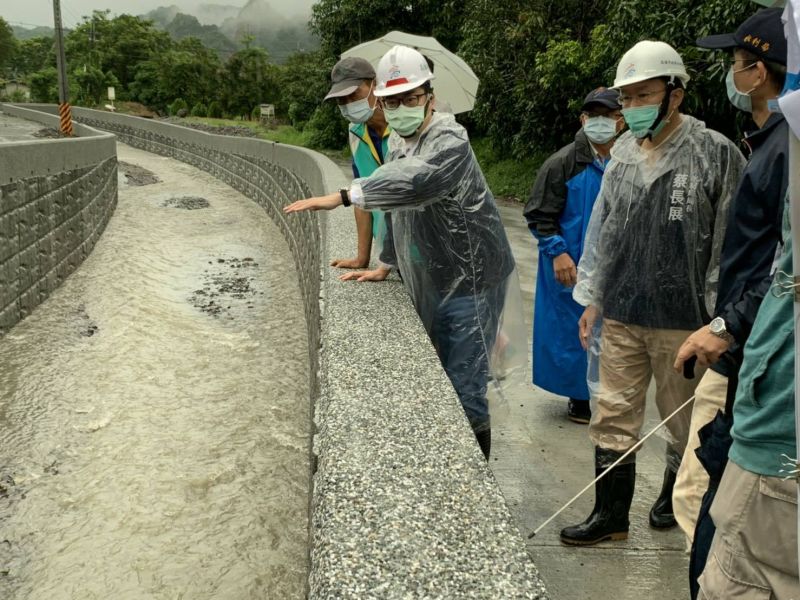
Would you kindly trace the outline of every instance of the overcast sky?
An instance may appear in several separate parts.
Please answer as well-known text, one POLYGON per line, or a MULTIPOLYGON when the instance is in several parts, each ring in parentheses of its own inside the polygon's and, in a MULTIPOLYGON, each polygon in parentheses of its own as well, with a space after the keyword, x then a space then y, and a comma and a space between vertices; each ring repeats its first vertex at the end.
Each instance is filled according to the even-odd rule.
MULTIPOLYGON (((91 14, 94 9, 110 9, 113 14, 143 14, 155 8, 174 4, 187 11, 202 4, 217 4, 243 6, 247 0, 223 0, 219 1, 209 0, 61 0, 62 16, 65 26, 70 27, 79 22, 82 16, 91 14)), ((13 24, 26 26, 39 25, 53 26, 52 2, 48 0, 0 0, 0 16, 13 24)), ((288 16, 293 16, 299 13, 306 13, 314 0, 270 0, 269 3, 278 11, 288 16)))

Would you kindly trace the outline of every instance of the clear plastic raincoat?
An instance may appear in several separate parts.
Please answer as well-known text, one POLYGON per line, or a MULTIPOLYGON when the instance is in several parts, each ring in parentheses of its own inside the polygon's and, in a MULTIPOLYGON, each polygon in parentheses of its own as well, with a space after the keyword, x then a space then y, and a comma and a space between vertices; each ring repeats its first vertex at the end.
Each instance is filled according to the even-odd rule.
MULTIPOLYGON (((680 339, 681 332, 694 331, 709 321, 715 305, 721 252, 729 205, 745 164, 744 157, 731 141, 690 116, 682 115, 683 124, 657 148, 645 151, 629 132, 616 142, 589 225, 583 255, 578 266, 578 282, 572 296, 579 304, 597 306, 604 320, 613 320, 634 331, 675 331, 680 339)), ((607 345, 595 339, 590 342, 589 375, 593 400, 599 396, 616 411, 644 409, 643 405, 623 408, 637 392, 630 390, 616 394, 605 389, 601 370, 595 367, 607 345)), ((620 451, 635 443, 634 439, 617 439, 625 436, 610 433, 600 437, 620 451)), ((681 381, 665 382, 663 378, 658 388, 678 390, 681 381)), ((671 428, 672 445, 682 453, 680 436, 671 428)), ((639 422, 643 414, 624 417, 639 422)), ((665 368, 660 377, 669 378, 665 368)))
POLYGON ((495 377, 503 376, 497 371, 524 365, 526 353, 518 282, 512 253, 494 200, 470 146, 466 131, 452 115, 435 112, 429 125, 414 143, 408 143, 395 133, 391 135, 386 163, 367 178, 356 179, 351 188, 352 203, 364 209, 391 211, 394 243, 397 265, 417 311, 438 352, 447 373, 476 432, 489 424, 486 394, 490 368, 495 367, 495 377))

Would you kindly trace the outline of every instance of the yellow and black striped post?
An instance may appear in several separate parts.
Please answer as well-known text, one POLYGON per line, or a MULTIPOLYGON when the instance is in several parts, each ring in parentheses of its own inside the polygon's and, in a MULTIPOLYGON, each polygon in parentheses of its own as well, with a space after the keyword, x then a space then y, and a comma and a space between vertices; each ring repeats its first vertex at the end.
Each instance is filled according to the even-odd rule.
POLYGON ((60 0, 53 0, 56 54, 58 73, 60 131, 62 135, 73 136, 73 131, 71 109, 69 102, 69 91, 66 74, 66 61, 65 56, 60 4, 60 0))
POLYGON ((63 135, 69 136, 73 136, 73 129, 72 122, 71 107, 69 103, 59 103, 60 131, 63 135))

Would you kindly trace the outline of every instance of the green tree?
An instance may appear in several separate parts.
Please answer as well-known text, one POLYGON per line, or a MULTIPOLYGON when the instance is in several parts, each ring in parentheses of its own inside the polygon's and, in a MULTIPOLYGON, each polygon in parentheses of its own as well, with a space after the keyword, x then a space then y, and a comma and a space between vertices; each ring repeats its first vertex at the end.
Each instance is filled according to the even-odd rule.
POLYGON ((47 67, 31 75, 29 79, 31 94, 31 99, 34 102, 51 103, 57 103, 59 99, 58 84, 58 75, 55 67, 47 67))
POLYGON ((151 21, 142 20, 134 16, 124 14, 109 19, 109 11, 95 11, 92 16, 87 18, 66 36, 65 51, 71 71, 91 65, 105 72, 111 71, 119 82, 118 100, 129 99, 128 89, 135 77, 139 64, 169 50, 173 45, 168 33, 156 29, 151 21))
POLYGON ((728 135, 735 136, 735 112, 728 103, 723 84, 724 73, 714 67, 712 54, 694 47, 696 38, 712 33, 731 31, 756 9, 749 0, 623 0, 613 3, 602 0, 586 5, 580 0, 565 0, 556 4, 545 0, 507 0, 501 3, 469 0, 460 50, 481 80, 478 102, 468 121, 476 132, 488 135, 495 147, 519 157, 530 156, 541 150, 551 151, 569 140, 577 127, 578 112, 582 98, 594 87, 613 83, 616 65, 623 53, 638 41, 645 39, 661 40, 672 44, 681 54, 693 79, 689 86, 685 109, 728 135))
POLYGON ((230 57, 221 74, 220 98, 227 113, 239 116, 249 115, 252 107, 264 103, 276 103, 279 97, 278 82, 278 67, 269 63, 267 52, 261 48, 254 47, 241 50, 230 57))
POLYGON ((5 72, 7 68, 11 65, 18 45, 11 26, 0 16, 0 73, 5 72))
POLYGON ((312 6, 311 30, 320 37, 322 47, 328 54, 337 56, 350 47, 380 36, 392 30, 435 37, 448 48, 454 49, 459 45, 466 4, 463 0, 407 0, 400 2, 393 0, 320 0, 312 6))
POLYGON ((164 110, 175 98, 182 97, 191 106, 199 102, 207 103, 215 97, 218 91, 220 63, 216 53, 203 45, 198 39, 189 37, 180 41, 171 49, 153 56, 137 66, 135 78, 130 87, 130 95, 134 99, 158 110, 164 110))
POLYGON ((197 102, 192 108, 191 112, 191 116, 196 117, 204 117, 208 116, 208 110, 206 105, 201 102, 197 102))
POLYGON ((18 46, 16 52, 10 65, 10 70, 12 75, 23 78, 28 75, 43 69, 48 66, 55 67, 56 62, 53 38, 45 37, 36 37, 20 41, 18 46))
POLYGON ((207 117, 214 118, 222 118, 223 113, 222 107, 219 101, 215 100, 209 104, 208 113, 207 117))
POLYGON ((308 53, 298 53, 291 55, 280 69, 278 75, 280 94, 276 107, 278 114, 288 116, 292 125, 301 131, 322 102, 330 86, 329 77, 335 58, 321 51, 308 53))
POLYGON ((172 116, 180 116, 178 113, 182 111, 188 112, 188 106, 186 102, 181 98, 177 98, 169 107, 169 114, 172 116))

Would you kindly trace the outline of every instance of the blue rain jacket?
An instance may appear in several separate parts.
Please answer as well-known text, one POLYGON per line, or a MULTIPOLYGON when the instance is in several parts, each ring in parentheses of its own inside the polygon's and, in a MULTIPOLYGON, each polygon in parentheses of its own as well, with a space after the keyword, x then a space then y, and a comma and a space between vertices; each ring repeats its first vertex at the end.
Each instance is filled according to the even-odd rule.
POLYGON ((587 356, 580 343, 578 323, 584 308, 572 299, 572 288, 563 287, 554 276, 553 259, 566 251, 577 265, 583 252, 583 243, 595 200, 599 192, 605 166, 595 156, 588 140, 581 129, 573 142, 552 155, 541 167, 524 212, 529 228, 538 241, 539 259, 534 309, 533 362, 532 380, 534 384, 552 393, 580 400, 588 400, 590 396, 586 381, 587 356))

